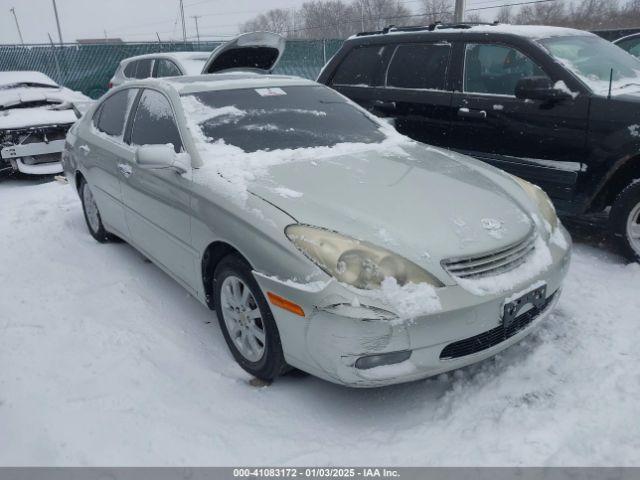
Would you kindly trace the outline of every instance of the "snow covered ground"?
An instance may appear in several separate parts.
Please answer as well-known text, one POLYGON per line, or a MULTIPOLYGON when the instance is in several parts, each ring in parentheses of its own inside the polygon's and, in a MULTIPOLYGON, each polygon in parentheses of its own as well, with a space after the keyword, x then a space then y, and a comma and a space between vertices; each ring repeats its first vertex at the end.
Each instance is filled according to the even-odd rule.
POLYGON ((77 197, 68 185, 11 179, 0 184, 0 465, 202 465, 265 464, 310 465, 640 465, 640 265, 627 265, 615 254, 578 242, 560 307, 536 333, 496 358, 444 377, 377 390, 351 390, 304 375, 290 375, 265 388, 253 387, 228 352, 214 315, 125 243, 100 245, 88 235, 77 197))

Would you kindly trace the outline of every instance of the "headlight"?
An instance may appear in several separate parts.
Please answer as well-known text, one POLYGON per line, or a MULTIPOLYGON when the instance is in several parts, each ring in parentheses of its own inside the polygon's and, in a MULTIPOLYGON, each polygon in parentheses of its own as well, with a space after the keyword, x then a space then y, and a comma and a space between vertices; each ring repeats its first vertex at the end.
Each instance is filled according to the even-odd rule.
POLYGON ((427 283, 439 288, 444 285, 420 267, 404 258, 377 246, 345 236, 320 228, 294 224, 287 227, 285 233, 298 249, 323 270, 341 282, 348 284, 361 289, 375 289, 380 287, 382 281, 388 277, 394 278, 400 286, 409 283, 427 283))
POLYGON ((529 197, 533 199, 537 206, 540 213, 551 229, 550 233, 555 229, 558 223, 558 219, 555 208, 548 196, 541 188, 527 181, 515 176, 512 177, 517 181, 529 197))

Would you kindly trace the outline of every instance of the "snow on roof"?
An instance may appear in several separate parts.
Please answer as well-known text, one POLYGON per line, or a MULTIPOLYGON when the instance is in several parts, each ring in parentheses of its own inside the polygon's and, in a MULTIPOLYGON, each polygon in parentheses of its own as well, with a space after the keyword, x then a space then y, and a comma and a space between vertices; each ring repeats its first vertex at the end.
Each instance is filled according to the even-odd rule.
POLYGON ((299 77, 282 75, 267 75, 258 73, 246 72, 231 72, 223 73, 191 76, 175 77, 165 80, 154 80, 168 83, 182 94, 196 93, 196 92, 212 90, 225 90, 249 88, 316 85, 316 82, 299 77))
POLYGON ((41 72, 33 71, 6 71, 4 72, 0 72, 0 86, 6 86, 23 83, 31 83, 55 86, 59 86, 51 78, 41 72))
MULTIPOLYGON (((427 30, 415 30, 411 31, 391 30, 386 34, 382 33, 374 34, 379 36, 392 35, 402 35, 429 34, 433 33, 458 35, 462 34, 477 33, 493 33, 517 35, 533 39, 538 39, 562 36, 591 36, 595 34, 581 30, 561 27, 545 26, 527 25, 495 24, 497 25, 486 24, 481 25, 474 25, 468 28, 437 28, 433 31, 427 30)), ((364 37, 351 36, 352 39, 364 37)))

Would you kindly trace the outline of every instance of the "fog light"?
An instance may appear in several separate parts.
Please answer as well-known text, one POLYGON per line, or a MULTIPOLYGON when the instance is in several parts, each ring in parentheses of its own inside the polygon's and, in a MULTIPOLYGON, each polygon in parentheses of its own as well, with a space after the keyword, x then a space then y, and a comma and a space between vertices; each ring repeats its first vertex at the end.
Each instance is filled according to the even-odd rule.
POLYGON ((358 369, 364 370, 386 365, 390 365, 400 363, 408 359, 411 355, 412 351, 402 351, 398 352, 386 353, 362 357, 357 359, 354 366, 358 369))

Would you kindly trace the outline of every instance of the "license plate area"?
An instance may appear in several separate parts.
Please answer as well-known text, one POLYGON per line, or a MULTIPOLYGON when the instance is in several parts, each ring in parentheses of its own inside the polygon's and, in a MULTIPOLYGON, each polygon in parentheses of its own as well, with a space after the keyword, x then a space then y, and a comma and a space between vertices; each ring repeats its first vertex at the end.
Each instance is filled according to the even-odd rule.
POLYGON ((547 285, 543 285, 523 295, 516 299, 505 304, 503 308, 503 313, 502 324, 505 329, 509 329, 517 318, 519 317, 520 313, 525 306, 529 305, 539 313, 544 309, 546 302, 547 285))

